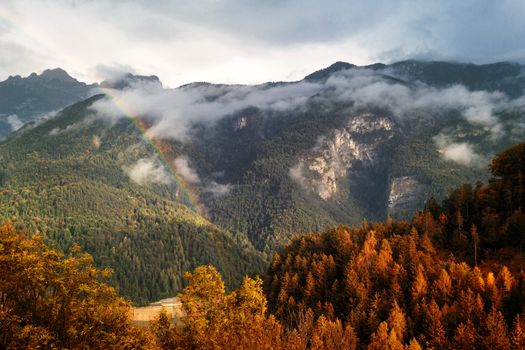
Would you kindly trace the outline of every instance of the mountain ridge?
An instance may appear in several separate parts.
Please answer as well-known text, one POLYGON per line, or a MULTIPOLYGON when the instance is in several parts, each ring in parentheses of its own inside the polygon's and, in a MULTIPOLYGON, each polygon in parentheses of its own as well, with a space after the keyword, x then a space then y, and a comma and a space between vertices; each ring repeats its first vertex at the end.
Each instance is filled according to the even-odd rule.
POLYGON ((60 68, 46 69, 40 74, 33 73, 26 77, 22 77, 18 75, 9 77, 0 83, 0 140, 6 137, 12 132, 29 122, 39 119, 49 114, 64 108, 73 103, 81 101, 96 93, 97 84, 87 84, 79 81, 72 77, 64 70, 60 68))
MULTIPOLYGON (((244 275, 261 272, 269 256, 299 234, 322 230, 338 224, 358 224, 363 218, 374 222, 387 216, 408 217, 423 206, 424 198, 433 195, 439 198, 462 183, 486 179, 488 172, 474 163, 482 161, 481 156, 495 153, 523 134, 517 126, 523 119, 523 112, 502 95, 488 91, 472 91, 451 81, 450 86, 429 85, 414 79, 398 77, 382 65, 378 71, 339 63, 333 68, 312 73, 317 80, 260 84, 255 86, 194 83, 171 89, 134 90, 133 84, 111 92, 111 99, 102 94, 72 105, 50 119, 27 125, 0 144, 0 182, 2 218, 22 222, 46 234, 48 239, 63 250, 75 242, 94 255, 97 265, 115 267, 115 284, 126 295, 141 303, 172 295, 182 287, 182 271, 210 261, 220 267, 230 287, 244 275), (492 129, 473 118, 486 112, 476 104, 480 98, 482 103, 502 104, 481 122, 497 121, 499 129, 492 129), (190 187, 206 211, 208 220, 190 209, 183 193, 190 187), (165 156, 183 182, 174 181, 159 158, 159 149, 169 154, 165 156), (139 108, 133 120, 114 104, 114 99, 132 109, 139 108), (472 153, 472 160, 457 157, 468 152, 472 153), (501 132, 508 137, 492 138, 493 132, 501 132), (150 137, 163 143, 155 149, 150 137)), ((520 87, 521 81, 509 81, 505 72, 494 86, 520 87)))

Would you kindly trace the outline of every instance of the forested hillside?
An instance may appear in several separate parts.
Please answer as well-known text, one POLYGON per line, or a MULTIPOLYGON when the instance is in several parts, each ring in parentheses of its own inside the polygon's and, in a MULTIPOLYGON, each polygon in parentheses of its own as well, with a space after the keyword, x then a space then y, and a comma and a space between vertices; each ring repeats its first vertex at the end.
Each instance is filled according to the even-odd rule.
MULTIPOLYGON (((243 232, 257 249, 271 252, 290 240, 295 233, 321 230, 336 223, 357 224, 364 218, 372 221, 383 220, 389 215, 399 219, 410 219, 415 211, 423 209, 425 198, 433 196, 439 200, 447 193, 465 182, 485 181, 489 175, 485 163, 496 153, 523 139, 523 132, 520 126, 524 116, 521 102, 509 102, 522 95, 525 84, 519 65, 504 63, 480 66, 460 63, 407 61, 389 65, 376 65, 360 67, 341 62, 307 76, 304 80, 292 83, 270 83, 252 87, 194 84, 183 87, 183 94, 202 96, 212 106, 230 111, 229 104, 247 105, 221 117, 210 111, 213 122, 198 122, 186 133, 183 148, 191 166, 203 181, 215 181, 230 187, 221 197, 201 195, 213 221, 221 226, 243 232), (300 103, 295 100, 297 91, 305 90, 300 103), (236 100, 238 94, 248 101, 236 100)), ((166 131, 164 136, 168 141, 179 136, 166 131)), ((196 103, 195 109, 207 107, 196 103)))
POLYGON ((122 295, 130 297, 136 302, 145 302, 172 295, 183 287, 182 273, 204 263, 214 264, 223 272, 229 287, 238 282, 243 275, 262 271, 264 259, 247 242, 212 224, 199 213, 183 184, 166 174, 162 181, 138 183, 130 177, 130 169, 145 157, 151 160, 154 168, 159 167, 155 150, 131 120, 122 120, 113 125, 103 120, 89 120, 87 107, 102 96, 96 96, 91 99, 66 109, 56 117, 42 124, 27 127, 0 146, 0 215, 2 221, 10 220, 30 231, 42 233, 48 243, 64 251, 76 243, 93 256, 98 266, 110 267, 116 271, 111 281, 122 295))
MULTIPOLYGON (((54 117, 25 125, 0 145, 0 218, 43 234, 47 243, 65 252, 74 242, 93 255, 96 265, 116 270, 112 281, 119 291, 139 304, 173 295, 184 287, 183 272, 209 262, 217 266, 230 289, 246 274, 261 273, 272 255, 297 236, 322 231, 339 224, 357 225, 364 219, 373 222, 387 219, 410 219, 431 195, 438 201, 464 182, 486 181, 491 176, 485 164, 491 156, 523 138, 523 100, 519 97, 525 83, 519 73, 522 66, 506 63, 479 66, 450 63, 409 61, 396 64, 358 67, 340 62, 295 82, 278 82, 251 86, 196 83, 165 90, 156 76, 123 75, 122 79, 104 83, 106 94, 98 95, 64 109, 54 117)), ((448 230, 459 229, 445 238, 461 249, 465 258, 471 254, 469 238, 473 222, 483 238, 488 229, 484 223, 499 225, 511 235, 520 217, 512 198, 508 212, 511 221, 489 218, 491 209, 465 210, 454 199, 430 211, 446 213, 448 230), (458 226, 457 212, 465 222, 458 226)), ((476 254, 488 255, 484 237, 476 254)), ((467 194, 478 190, 464 188, 467 194)))
MULTIPOLYGON (((168 314, 162 312, 149 329, 135 329, 124 316, 130 306, 99 280, 108 277, 108 271, 96 271, 88 255, 81 255, 75 246, 67 256, 45 247, 41 237, 18 231, 9 223, 0 229, 0 270, 5 281, 0 287, 3 296, 0 313, 5 321, 0 323, 0 345, 6 347, 45 345, 50 346, 82 346, 90 336, 96 336, 96 346, 109 348, 204 349, 459 349, 523 349, 525 345, 525 274, 521 256, 516 255, 509 270, 506 257, 488 253, 501 248, 520 254, 520 246, 509 237, 509 229, 516 241, 522 240, 525 231, 513 226, 524 204, 518 190, 505 202, 495 200, 503 188, 518 189, 522 185, 525 144, 519 144, 497 155, 490 166, 495 177, 486 185, 477 188, 493 188, 489 195, 475 198, 469 213, 479 209, 500 220, 494 224, 499 232, 472 230, 473 241, 489 251, 472 260, 461 245, 449 238, 461 234, 462 221, 451 224, 450 213, 457 219, 460 215, 445 208, 466 185, 455 191, 439 205, 433 200, 409 221, 388 220, 382 223, 369 224, 366 220, 358 227, 339 226, 320 234, 310 234, 297 238, 275 256, 263 279, 246 276, 235 290, 227 291, 221 274, 211 265, 201 266, 185 274, 188 283, 179 295, 185 313, 181 320, 183 325, 173 325, 168 314)), ((464 205, 466 196, 455 203, 464 205)))

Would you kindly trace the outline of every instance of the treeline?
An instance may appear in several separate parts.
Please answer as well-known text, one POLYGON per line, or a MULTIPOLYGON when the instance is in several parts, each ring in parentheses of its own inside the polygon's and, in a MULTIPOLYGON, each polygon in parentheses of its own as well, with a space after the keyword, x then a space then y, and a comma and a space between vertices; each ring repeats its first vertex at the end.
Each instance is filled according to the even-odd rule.
POLYGON ((270 350, 291 349, 357 349, 358 339, 351 327, 343 325, 341 321, 329 319, 323 316, 314 319, 312 312, 305 313, 298 327, 292 328, 288 327, 267 312, 266 300, 262 287, 262 281, 258 278, 253 279, 246 277, 240 287, 229 294, 225 293, 222 278, 213 266, 203 266, 186 275, 190 282, 180 295, 186 314, 182 319, 183 327, 172 327, 166 314, 161 314, 158 320, 150 327, 160 349, 266 349, 270 350))
POLYGON ((218 270, 210 265, 198 267, 195 272, 186 274, 188 284, 181 294, 185 315, 182 319, 183 326, 174 326, 166 314, 162 313, 149 329, 139 328, 131 323, 131 304, 117 295, 115 290, 104 283, 109 277, 111 271, 95 269, 91 256, 81 253, 78 247, 73 247, 68 256, 47 247, 39 235, 32 236, 16 229, 10 224, 5 224, 0 230, 0 349, 7 349, 289 349, 324 348, 325 342, 347 349, 354 349, 357 341, 350 328, 343 329, 341 322, 321 318, 315 321, 310 314, 305 320, 303 329, 288 329, 267 312, 261 279, 246 277, 239 288, 227 295, 224 282, 218 270))

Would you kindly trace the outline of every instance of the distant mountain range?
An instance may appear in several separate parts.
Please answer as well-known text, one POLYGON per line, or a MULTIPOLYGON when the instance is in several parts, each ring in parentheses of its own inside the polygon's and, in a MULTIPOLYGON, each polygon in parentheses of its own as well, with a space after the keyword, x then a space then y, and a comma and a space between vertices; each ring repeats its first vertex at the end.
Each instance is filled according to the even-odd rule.
POLYGON ((387 65, 380 63, 360 67, 344 62, 337 62, 326 68, 315 72, 305 77, 305 80, 316 81, 326 79, 336 72, 351 69, 367 69, 393 77, 398 77, 403 80, 410 81, 418 81, 433 86, 444 87, 456 84, 461 84, 472 90, 502 91, 511 97, 522 97, 525 84, 524 69, 522 65, 515 63, 503 62, 481 65, 466 63, 431 61, 424 61, 408 60, 387 65))
POLYGON ((12 132, 16 130, 26 123, 45 116, 50 113, 58 111, 71 104, 87 98, 96 93, 94 89, 98 86, 94 84, 90 85, 78 81, 70 76, 63 69, 58 68, 46 70, 39 75, 33 73, 24 79, 20 76, 11 76, 6 80, 0 83, 0 139, 4 138, 12 132))
POLYGON ((244 274, 264 270, 270 255, 296 235, 338 224, 359 224, 363 219, 380 220, 389 215, 406 219, 422 207, 429 196, 441 198, 461 183, 487 179, 487 162, 495 153, 525 138, 524 67, 510 63, 476 65, 459 63, 407 61, 387 65, 381 64, 359 67, 340 61, 297 82, 274 82, 253 86, 194 83, 175 89, 164 89, 158 78, 129 75, 93 86, 80 83, 61 70, 52 70, 26 78, 12 77, 0 84, 0 102, 4 136, 26 124, 0 144, 0 218, 26 224, 27 229, 38 230, 62 250, 77 242, 94 256, 98 264, 115 268, 114 284, 136 301, 145 302, 172 295, 183 286, 182 272, 208 262, 219 267, 232 287, 244 274), (68 104, 72 105, 40 122, 29 122, 68 104))
POLYGON ((42 118, 48 117, 68 106, 102 92, 100 88, 107 88, 122 89, 130 87, 140 82, 142 83, 157 84, 162 87, 160 80, 155 76, 140 76, 129 73, 116 76, 99 83, 88 84, 78 81, 61 68, 44 70, 40 75, 33 73, 27 77, 11 76, 4 81, 0 82, 0 141, 27 123, 42 118))

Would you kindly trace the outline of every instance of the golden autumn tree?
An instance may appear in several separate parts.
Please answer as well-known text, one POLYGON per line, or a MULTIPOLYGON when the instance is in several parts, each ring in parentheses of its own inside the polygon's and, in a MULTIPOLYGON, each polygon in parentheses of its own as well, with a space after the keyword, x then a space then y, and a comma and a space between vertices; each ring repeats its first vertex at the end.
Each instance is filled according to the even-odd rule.
POLYGON ((310 349, 315 350, 353 350, 357 348, 358 343, 358 339, 353 329, 350 325, 344 326, 340 320, 333 321, 329 320, 322 315, 316 322, 311 339, 310 349))
POLYGON ((188 286, 184 290, 180 297, 184 307, 185 315, 183 319, 186 331, 185 333, 186 339, 183 341, 193 344, 197 347, 201 347, 209 336, 220 322, 222 315, 224 305, 225 289, 224 283, 220 274, 213 266, 201 266, 195 269, 194 273, 186 272, 185 277, 188 282, 188 286))
POLYGON ((368 347, 369 350, 385 350, 389 349, 388 344, 389 341, 388 336, 388 325, 385 321, 379 324, 379 325, 376 332, 373 334, 370 340, 368 347))
POLYGON ((481 342, 485 349, 500 350, 509 349, 511 344, 509 339, 508 332, 504 318, 501 312, 497 310, 493 307, 488 315, 487 315, 483 329, 484 333, 482 337, 481 342))
POLYGON ((150 348, 152 343, 145 333, 133 327, 129 318, 130 304, 118 295, 114 289, 101 282, 101 279, 108 277, 110 272, 106 270, 99 270, 93 266, 93 260, 90 255, 81 253, 79 247, 73 247, 68 256, 46 246, 41 236, 28 237, 26 233, 16 230, 12 224, 8 223, 0 227, 0 348, 81 348, 104 349, 112 348, 131 349, 150 348))
POLYGON ((478 343, 478 338, 477 331, 474 325, 471 320, 468 320, 467 323, 461 323, 457 328, 453 339, 455 345, 458 350, 475 350, 478 343))
POLYGON ((368 349, 371 350, 404 350, 404 346, 400 340, 397 335, 397 331, 391 329, 389 333, 387 322, 382 322, 378 327, 377 331, 372 335, 368 349))
POLYGON ((185 273, 189 284, 182 292, 180 296, 185 314, 181 319, 183 325, 179 327, 171 327, 162 314, 153 326, 155 332, 159 340, 159 345, 164 349, 180 348, 185 349, 277 349, 281 348, 281 326, 273 316, 266 317, 266 299, 262 290, 262 281, 258 278, 253 279, 246 277, 238 289, 229 294, 225 293, 224 283, 220 274, 214 266, 198 266, 193 273, 185 273))
POLYGON ((514 349, 524 349, 525 347, 525 324, 522 319, 521 315, 516 315, 515 319, 514 320, 513 329, 511 339, 512 345, 514 349))
POLYGON ((388 321, 389 328, 396 334, 397 338, 401 341, 404 339, 406 330, 406 321, 405 316, 402 310, 398 305, 396 301, 394 301, 391 309, 389 314, 388 321))
POLYGON ((425 345, 429 348, 434 348, 439 349, 444 348, 447 341, 446 334, 446 330, 443 321, 443 316, 439 307, 433 299, 432 299, 429 304, 424 306, 425 312, 425 320, 424 324, 425 328, 424 335, 421 337, 425 339, 425 345))

